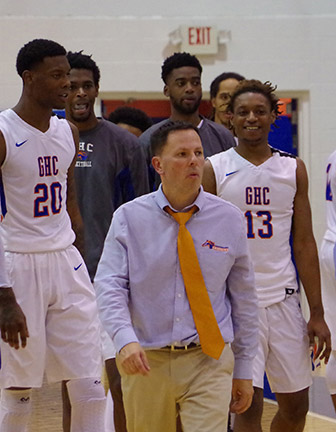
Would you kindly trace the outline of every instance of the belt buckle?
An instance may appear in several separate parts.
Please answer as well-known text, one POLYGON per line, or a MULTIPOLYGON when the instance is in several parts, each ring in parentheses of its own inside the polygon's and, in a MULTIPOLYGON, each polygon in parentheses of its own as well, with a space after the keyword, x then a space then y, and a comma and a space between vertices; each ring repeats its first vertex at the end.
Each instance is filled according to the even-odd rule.
POLYGON ((170 347, 171 351, 176 351, 181 350, 185 349, 183 350, 188 350, 188 345, 180 346, 171 345, 170 347))

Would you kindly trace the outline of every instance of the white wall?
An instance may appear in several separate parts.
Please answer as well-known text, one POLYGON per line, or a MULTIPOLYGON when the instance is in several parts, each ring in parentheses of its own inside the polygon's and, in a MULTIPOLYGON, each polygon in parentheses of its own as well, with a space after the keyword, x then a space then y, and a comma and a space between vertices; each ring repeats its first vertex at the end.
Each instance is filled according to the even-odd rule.
POLYGON ((336 83, 334 77, 336 69, 336 2, 332 0, 319 1, 311 0, 262 0, 233 2, 226 0, 189 1, 185 0, 173 0, 166 2, 159 0, 94 0, 60 0, 56 2, 48 0, 0 0, 0 36, 1 44, 0 77, 0 110, 13 105, 20 95, 21 82, 15 71, 16 54, 23 44, 36 37, 51 38, 61 43, 69 50, 84 49, 85 53, 92 54, 101 69, 101 96, 111 96, 121 94, 136 97, 140 93, 161 94, 160 66, 165 57, 173 53, 176 48, 170 44, 169 34, 183 24, 216 25, 221 30, 230 30, 232 39, 221 48, 217 56, 199 56, 204 67, 203 78, 203 89, 208 90, 211 80, 222 71, 238 71, 248 77, 269 80, 278 85, 279 95, 291 95, 299 97, 300 121, 299 151, 308 168, 310 179, 310 190, 316 238, 320 241, 324 228, 324 166, 327 155, 335 148, 336 127, 334 102, 336 98, 336 83))

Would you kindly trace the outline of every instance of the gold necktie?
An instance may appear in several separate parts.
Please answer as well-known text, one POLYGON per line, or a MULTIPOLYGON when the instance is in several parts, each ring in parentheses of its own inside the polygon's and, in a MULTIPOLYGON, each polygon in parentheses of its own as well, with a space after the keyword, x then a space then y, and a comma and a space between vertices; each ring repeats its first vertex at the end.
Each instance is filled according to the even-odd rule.
POLYGON ((219 359, 225 345, 223 338, 219 329, 218 324, 208 294, 200 267, 192 237, 185 225, 197 208, 195 205, 189 212, 179 213, 173 212, 167 205, 166 210, 179 224, 179 229, 177 242, 180 265, 186 291, 203 352, 213 358, 219 359))

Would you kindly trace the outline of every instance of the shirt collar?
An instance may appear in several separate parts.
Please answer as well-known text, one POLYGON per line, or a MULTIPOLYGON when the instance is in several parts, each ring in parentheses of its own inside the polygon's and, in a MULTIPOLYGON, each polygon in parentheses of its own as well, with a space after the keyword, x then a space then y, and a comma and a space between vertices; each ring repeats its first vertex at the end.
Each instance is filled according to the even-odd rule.
MULTIPOLYGON (((173 211, 177 212, 178 210, 174 209, 167 199, 162 190, 162 184, 160 184, 159 189, 155 192, 155 200, 157 204, 163 211, 166 206, 169 206, 173 211)), ((191 207, 195 205, 198 207, 199 211, 203 208, 205 200, 205 194, 202 186, 201 184, 199 193, 195 201, 191 204, 183 209, 182 211, 188 211, 191 207)))
POLYGON ((204 120, 202 117, 201 119, 198 125, 197 124, 197 129, 200 129, 202 126, 204 122, 204 120))

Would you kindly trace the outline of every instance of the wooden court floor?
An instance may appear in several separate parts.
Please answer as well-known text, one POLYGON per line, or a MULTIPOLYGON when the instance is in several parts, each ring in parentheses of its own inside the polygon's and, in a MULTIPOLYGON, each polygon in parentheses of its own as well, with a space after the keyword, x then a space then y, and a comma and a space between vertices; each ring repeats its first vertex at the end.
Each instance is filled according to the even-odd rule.
MULTIPOLYGON (((59 384, 47 385, 45 384, 42 389, 34 390, 33 397, 33 410, 32 421, 30 427, 29 432, 62 432, 61 417, 61 405, 60 386, 59 384)), ((309 414, 307 420, 306 426, 304 430, 306 432, 336 432, 336 420, 328 420, 324 417, 309 414)), ((268 432, 271 419, 272 419, 276 409, 276 405, 273 403, 265 401, 265 406, 263 420, 263 428, 264 432, 268 432)))

